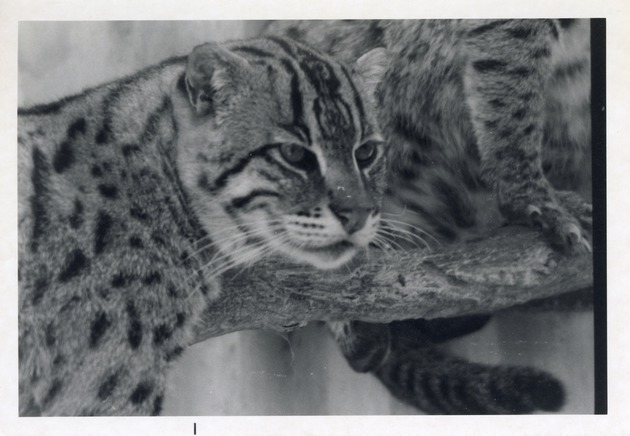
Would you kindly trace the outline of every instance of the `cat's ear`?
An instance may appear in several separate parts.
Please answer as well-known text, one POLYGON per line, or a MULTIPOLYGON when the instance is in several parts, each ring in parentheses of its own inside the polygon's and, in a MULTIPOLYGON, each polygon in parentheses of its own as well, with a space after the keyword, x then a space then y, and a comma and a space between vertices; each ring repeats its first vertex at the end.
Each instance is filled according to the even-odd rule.
POLYGON ((389 66, 390 60, 390 56, 384 48, 376 48, 360 56, 355 63, 353 70, 360 78, 366 87, 366 91, 371 95, 374 96, 378 84, 382 81, 389 66))
POLYGON ((245 59, 215 43, 208 43, 194 48, 188 58, 184 79, 184 84, 189 101, 198 116, 213 115, 218 107, 228 102, 239 90, 239 84, 242 80, 244 72, 248 69, 249 65, 245 59))

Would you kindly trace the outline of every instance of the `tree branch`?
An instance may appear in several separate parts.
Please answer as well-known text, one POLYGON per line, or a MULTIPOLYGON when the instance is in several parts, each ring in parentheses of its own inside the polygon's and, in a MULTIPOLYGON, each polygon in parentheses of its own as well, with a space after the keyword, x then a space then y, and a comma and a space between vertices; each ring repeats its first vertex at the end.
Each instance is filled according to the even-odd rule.
POLYGON ((295 264, 279 258, 265 259, 244 271, 224 274, 222 281, 222 293, 206 310, 196 333, 196 341, 244 329, 267 328, 278 330, 290 330, 311 321, 352 319, 379 322, 416 318, 429 318, 491 312, 539 299, 592 288, 593 280, 592 255, 565 256, 550 248, 539 232, 515 226, 503 228, 481 239, 454 246, 448 246, 438 252, 428 253, 422 250, 393 252, 370 250, 368 259, 360 259, 349 268, 333 273, 295 264))

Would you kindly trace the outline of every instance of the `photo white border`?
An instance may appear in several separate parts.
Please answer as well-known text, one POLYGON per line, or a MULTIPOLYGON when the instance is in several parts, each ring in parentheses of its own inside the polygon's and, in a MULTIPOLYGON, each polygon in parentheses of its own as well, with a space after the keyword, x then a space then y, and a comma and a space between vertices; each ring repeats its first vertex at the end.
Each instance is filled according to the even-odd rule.
POLYGON ((78 0, 5 0, 0 3, 0 150, 0 197, 4 202, 0 219, 0 269, 2 276, 0 295, 0 343, 2 350, 0 361, 0 434, 14 435, 133 434, 160 435, 164 434, 193 435, 193 422, 197 427, 197 435, 356 435, 471 434, 486 435, 519 434, 554 435, 630 434, 630 402, 627 397, 630 377, 630 323, 627 315, 630 305, 630 275, 629 270, 630 228, 627 224, 630 207, 628 196, 630 165, 630 147, 625 142, 629 137, 625 130, 630 121, 628 81, 630 77, 630 4, 621 0, 601 0, 596 2, 536 0, 520 1, 474 0, 470 1, 392 0, 383 1, 319 0, 304 1, 208 0, 167 1, 133 0, 82 1, 78 0), (128 418, 17 418, 17 153, 17 50, 18 20, 179 20, 327 18, 485 18, 489 17, 571 17, 606 18, 607 58, 607 149, 608 365, 608 415, 543 415, 516 417, 478 416, 452 417, 416 416, 306 417, 192 417, 128 418))

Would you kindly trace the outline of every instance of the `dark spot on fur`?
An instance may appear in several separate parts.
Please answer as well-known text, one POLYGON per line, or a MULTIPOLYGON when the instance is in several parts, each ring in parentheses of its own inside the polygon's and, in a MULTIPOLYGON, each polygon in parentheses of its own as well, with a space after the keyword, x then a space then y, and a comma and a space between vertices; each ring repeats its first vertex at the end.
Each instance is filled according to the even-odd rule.
POLYGON ((179 76, 177 81, 176 83, 176 87, 182 94, 187 95, 188 91, 186 83, 186 77, 185 73, 184 73, 179 76))
POLYGON ((104 312, 99 312, 96 318, 92 323, 90 331, 90 341, 89 345, 91 349, 97 346, 107 330, 111 326, 111 322, 107 316, 104 312))
POLYGON ((67 135, 69 139, 73 140, 77 139, 78 135, 85 133, 87 126, 85 118, 79 118, 74 122, 70 125, 67 131, 67 135))
POLYGON ((184 349, 180 346, 176 346, 171 350, 167 352, 165 356, 165 360, 168 362, 172 361, 177 358, 183 353, 184 349))
POLYGON ((518 99, 520 99, 522 103, 527 102, 528 102, 534 99, 538 94, 530 91, 529 92, 525 92, 523 93, 518 95, 518 99))
POLYGON ((112 279, 111 283, 112 287, 117 288, 121 288, 127 286, 133 279, 134 278, 122 272, 118 272, 112 279))
POLYGON ((97 134, 95 139, 97 144, 104 144, 110 141, 111 137, 111 130, 109 126, 106 125, 101 128, 97 134))
POLYGON ((145 128, 140 137, 139 143, 144 144, 150 142, 152 138, 158 134, 158 130, 160 125, 160 121, 162 120, 164 113, 169 111, 171 107, 170 97, 167 94, 163 99, 160 107, 151 113, 144 124, 145 128))
POLYGON ((74 207, 73 212, 69 219, 70 224, 73 229, 78 229, 82 225, 83 221, 83 217, 84 207, 82 203, 77 197, 74 202, 74 207))
POLYGON ((177 317, 176 326, 177 328, 181 327, 184 323, 186 319, 186 315, 183 313, 179 313, 175 316, 177 317))
POLYGON ((60 366, 65 364, 66 363, 66 359, 63 355, 59 354, 55 356, 55 357, 53 360, 53 365, 56 366, 60 366))
POLYGON ((153 332, 153 341, 154 345, 159 346, 161 345, 168 339, 172 336, 172 329, 168 326, 163 324, 155 328, 153 332))
POLYGON ((527 136, 531 134, 534 130, 535 129, 535 125, 533 124, 529 124, 528 126, 523 129, 523 135, 527 136))
POLYGON ((157 395, 154 400, 153 407, 152 416, 156 416, 160 414, 162 409, 163 397, 162 395, 157 395))
POLYGON ((301 40, 303 36, 303 32, 295 26, 290 26, 286 31, 286 35, 290 38, 297 40, 301 40))
POLYGON ((517 110, 512 114, 512 118, 516 120, 522 120, 524 117, 526 113, 526 110, 523 108, 521 108, 517 110))
POLYGON ((130 397, 130 401, 134 404, 138 405, 145 401, 153 390, 153 384, 147 381, 141 381, 136 387, 132 393, 130 397))
POLYGON ((506 106, 505 102, 501 99, 497 98, 495 98, 488 101, 488 102, 493 108, 498 109, 502 108, 506 106))
POLYGON ((487 120, 483 122, 485 123, 484 124, 489 130, 494 131, 498 126, 498 120, 487 120))
POLYGON ((184 250, 184 251, 180 253, 180 260, 182 264, 186 267, 190 267, 191 265, 191 259, 188 252, 184 250))
POLYGON ((122 146, 122 151, 123 155, 127 158, 131 156, 140 152, 140 148, 138 145, 132 144, 126 144, 122 146))
POLYGON ((147 213, 139 207, 138 206, 134 206, 130 208, 130 214, 132 217, 143 221, 148 219, 149 217, 147 213))
POLYGON ((171 284, 168 288, 168 292, 170 297, 174 298, 178 298, 180 296, 176 287, 172 285, 171 284))
POLYGON ((198 160, 205 163, 209 163, 210 161, 210 160, 207 155, 204 155, 206 154, 199 152, 201 153, 197 153, 197 159, 200 159, 198 160))
POLYGON ((526 39, 530 38, 533 34, 533 28, 529 27, 518 27, 516 28, 511 28, 506 30, 509 35, 514 38, 519 39, 526 39))
POLYGON ((94 250, 95 254, 100 254, 103 250, 107 242, 108 234, 112 226, 113 221, 110 215, 105 212, 101 210, 98 214, 95 229, 95 241, 94 250))
POLYGON ((68 255, 65 262, 65 267, 58 276, 58 280, 63 283, 68 281, 77 276, 86 268, 90 265, 88 260, 80 249, 76 249, 68 255))
POLYGON ((98 165, 93 165, 91 169, 91 174, 95 177, 100 177, 104 174, 103 173, 101 169, 98 165))
POLYGON ((571 27, 576 24, 577 20, 575 19, 559 19, 560 26, 564 29, 567 29, 571 27))
POLYGON ((74 163, 75 159, 74 152, 71 144, 67 141, 62 142, 57 150, 53 159, 53 167, 57 173, 62 173, 67 169, 74 163))
POLYGON ((48 323, 45 329, 45 342, 48 347, 51 347, 55 345, 56 341, 55 329, 53 323, 48 323))
POLYGON ((474 61, 472 65, 474 69, 481 73, 494 72, 502 72, 508 64, 504 61, 493 59, 486 59, 482 60, 474 61))
POLYGON ((498 135, 500 139, 507 139, 512 137, 513 133, 514 133, 512 129, 508 128, 504 128, 499 130, 498 135))
POLYGON ((128 334, 128 340, 130 345, 132 349, 136 349, 141 345, 143 335, 142 326, 139 315, 136 308, 131 301, 129 301, 126 308, 129 319, 128 334))
POLYGON ((100 400, 104 400, 108 398, 112 394, 118 383, 119 377, 118 373, 115 373, 106 378, 101 384, 98 389, 97 396, 100 400))
POLYGON ((117 198, 118 194, 118 189, 115 185, 107 184, 100 184, 98 187, 100 194, 104 197, 109 199, 113 199, 117 198))
POLYGON ((519 78, 525 78, 533 74, 533 72, 532 68, 526 67, 518 67, 513 69, 512 69, 508 72, 513 76, 515 76, 519 78))
POLYGON ((204 282, 200 287, 200 291, 204 296, 208 294, 208 288, 204 282))
POLYGON ((378 22, 370 22, 368 37, 370 41, 369 47, 381 46, 385 45, 384 38, 385 37, 383 29, 378 22))
POLYGON ((399 174, 402 179, 407 181, 415 179, 417 175, 415 171, 411 168, 407 167, 403 167, 399 172, 399 174))
POLYGON ((214 191, 210 184, 208 177, 205 173, 202 173, 199 177, 197 183, 199 188, 203 189, 204 190, 209 193, 213 194, 215 192, 214 191))
POLYGON ((558 39, 559 37, 559 33, 555 23, 554 20, 547 20, 547 22, 549 25, 551 33, 554 39, 558 39))
POLYGON ((44 234, 45 227, 48 222, 47 208, 45 202, 48 192, 50 174, 50 170, 45 155, 36 147, 32 151, 33 166, 31 178, 33 189, 33 194, 30 199, 31 205, 31 210, 33 217, 33 225, 31 237, 31 251, 35 252, 37 250, 39 238, 44 234))
POLYGON ((469 33, 469 36, 474 37, 479 36, 483 34, 493 30, 509 22, 511 20, 495 20, 491 22, 483 25, 471 30, 469 33))
POLYGON ((50 404, 59 393, 63 385, 62 381, 59 379, 54 379, 42 402, 42 408, 47 408, 50 404))
POLYGON ((397 280, 400 285, 404 287, 406 286, 406 282, 405 278, 402 274, 398 274, 397 280))
POLYGON ((34 285, 32 296, 32 305, 34 306, 38 305, 41 301, 45 292, 48 288, 49 284, 47 279, 43 277, 39 277, 41 278, 37 279, 34 285))
POLYGON ((134 236, 136 235, 129 237, 129 243, 130 247, 135 248, 143 248, 144 245, 143 244, 142 239, 138 236, 134 236))
POLYGON ((161 275, 158 271, 154 271, 149 274, 143 278, 143 283, 146 285, 150 285, 158 283, 162 282, 161 281, 161 275))

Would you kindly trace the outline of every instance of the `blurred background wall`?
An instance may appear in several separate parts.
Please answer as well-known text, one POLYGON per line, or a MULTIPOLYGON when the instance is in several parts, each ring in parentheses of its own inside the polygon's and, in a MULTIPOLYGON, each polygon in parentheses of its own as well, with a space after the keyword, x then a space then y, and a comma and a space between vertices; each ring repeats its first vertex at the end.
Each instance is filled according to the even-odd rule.
MULTIPOLYGON (((287 335, 261 331, 246 331, 215 338, 191 347, 174 366, 169 379, 169 387, 163 413, 167 415, 224 415, 417 414, 416 410, 397 401, 370 375, 353 373, 320 322, 313 324, 287 335)), ((19 29, 19 57, 18 106, 47 102, 132 72, 171 56, 185 54, 198 44, 209 41, 248 37, 258 34, 266 23, 258 21, 182 22, 21 22, 19 29)), ((590 312, 564 313, 520 313, 508 312, 498 315, 482 331, 448 345, 453 352, 476 361, 491 363, 530 364, 554 373, 568 385, 569 397, 564 413, 593 413, 593 318, 590 312)))

